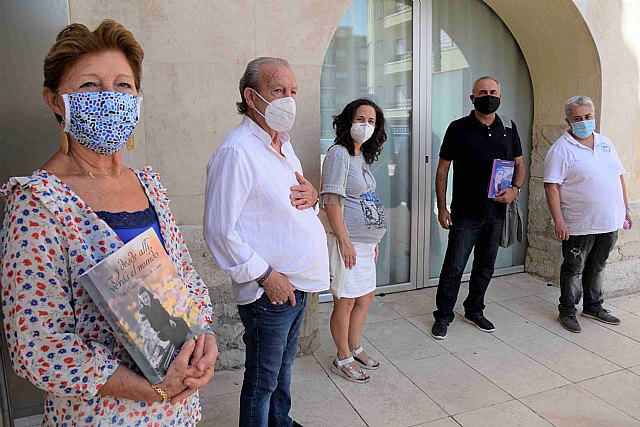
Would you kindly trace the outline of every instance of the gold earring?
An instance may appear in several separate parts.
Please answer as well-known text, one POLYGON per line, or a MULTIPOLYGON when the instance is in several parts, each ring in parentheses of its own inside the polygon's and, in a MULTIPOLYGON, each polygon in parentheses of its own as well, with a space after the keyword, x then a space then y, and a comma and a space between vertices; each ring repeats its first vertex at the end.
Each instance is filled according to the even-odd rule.
POLYGON ((64 129, 65 125, 64 121, 62 122, 61 123, 61 150, 65 155, 69 153, 69 145, 67 135, 64 129))
POLYGON ((126 144, 128 151, 133 151, 135 147, 135 139, 133 134, 131 134, 131 135, 127 141, 126 140, 126 144))

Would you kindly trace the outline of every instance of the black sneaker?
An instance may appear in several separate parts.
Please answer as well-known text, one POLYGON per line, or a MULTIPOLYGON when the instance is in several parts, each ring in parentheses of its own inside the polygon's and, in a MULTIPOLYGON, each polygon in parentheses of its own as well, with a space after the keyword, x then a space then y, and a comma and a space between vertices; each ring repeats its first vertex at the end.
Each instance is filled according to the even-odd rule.
POLYGON ((600 310, 602 311, 595 312, 591 312, 583 310, 582 316, 600 321, 604 323, 615 325, 619 325, 621 323, 620 319, 610 314, 609 315, 610 311, 605 309, 600 310))
POLYGON ((475 325, 479 329, 485 332, 494 332, 495 328, 493 324, 481 314, 477 314, 469 315, 465 314, 464 319, 469 323, 475 325))
POLYGON ((571 332, 576 333, 580 333, 581 331, 581 327, 576 318, 576 316, 565 316, 561 315, 560 314, 559 319, 560 322, 563 327, 571 332))
POLYGON ((447 333, 448 323, 441 319, 437 319, 439 320, 436 320, 431 330, 431 336, 436 339, 439 340, 443 340, 447 337, 447 333))

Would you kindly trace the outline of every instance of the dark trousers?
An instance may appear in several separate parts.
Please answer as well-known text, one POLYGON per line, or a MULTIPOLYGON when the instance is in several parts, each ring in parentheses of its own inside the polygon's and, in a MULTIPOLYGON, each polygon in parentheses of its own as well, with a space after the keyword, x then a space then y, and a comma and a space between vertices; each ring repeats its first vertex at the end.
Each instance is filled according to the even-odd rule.
POLYGON ((484 302, 484 297, 494 271, 494 267, 499 245, 506 205, 490 201, 487 206, 484 217, 480 219, 454 219, 449 231, 448 244, 439 280, 436 297, 437 310, 433 312, 435 320, 441 319, 448 323, 452 322, 455 316, 453 310, 456 303, 463 272, 473 248, 474 258, 469 285, 469 294, 464 302, 465 313, 470 315, 482 313, 485 307, 484 302))
POLYGON ((569 236, 568 240, 562 242, 563 261, 560 273, 560 288, 561 292, 558 309, 561 316, 576 316, 576 306, 583 295, 583 311, 595 313, 602 310, 602 282, 606 261, 617 240, 618 231, 608 233, 573 236, 569 236))
POLYGON ((280 305, 271 303, 265 293, 253 303, 238 306, 240 317, 245 329, 243 340, 246 345, 245 373, 240 398, 240 415, 239 426, 244 427, 292 427, 292 419, 288 416, 291 405, 290 383, 291 379, 291 369, 298 350, 298 337, 307 302, 307 294, 296 289, 296 306, 292 307, 288 301, 280 305))

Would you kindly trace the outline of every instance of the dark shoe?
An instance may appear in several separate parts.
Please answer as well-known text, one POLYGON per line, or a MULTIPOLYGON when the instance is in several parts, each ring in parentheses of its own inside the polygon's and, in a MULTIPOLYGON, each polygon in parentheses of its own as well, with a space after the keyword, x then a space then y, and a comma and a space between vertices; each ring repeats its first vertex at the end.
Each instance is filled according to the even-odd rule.
POLYGON ((581 331, 581 327, 578 322, 576 318, 576 316, 564 316, 560 315, 559 320, 562 326, 569 331, 575 333, 580 333, 581 331))
POLYGON ((443 320, 439 319, 437 320, 436 320, 431 330, 431 336, 436 339, 439 340, 443 340, 447 337, 447 333, 448 323, 443 320))
POLYGON ((481 314, 469 315, 465 314, 464 319, 469 323, 473 324, 479 329, 485 332, 494 332, 495 328, 493 324, 481 314))
POLYGON ((303 427, 303 426, 294 420, 292 426, 295 427, 303 427))
POLYGON ((609 315, 610 311, 605 309, 600 310, 602 311, 596 312, 583 311, 582 316, 592 319, 600 321, 604 323, 615 325, 618 325, 622 322, 618 318, 610 314, 609 315))

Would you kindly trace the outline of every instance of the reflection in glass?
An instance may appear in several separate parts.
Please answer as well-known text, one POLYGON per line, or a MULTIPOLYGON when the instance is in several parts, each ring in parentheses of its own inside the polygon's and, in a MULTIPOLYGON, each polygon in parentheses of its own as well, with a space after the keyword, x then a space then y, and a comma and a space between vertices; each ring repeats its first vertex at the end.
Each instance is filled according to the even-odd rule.
POLYGON ((329 46, 325 57, 321 79, 321 159, 333 142, 335 133, 332 127, 332 117, 340 112, 348 102, 359 97, 369 97, 383 109, 387 123, 387 140, 380 158, 370 167, 377 181, 377 195, 387 209, 389 216, 389 227, 386 235, 380 244, 380 252, 377 268, 378 285, 396 284, 409 282, 411 234, 411 128, 412 88, 412 1, 376 0, 354 0, 342 19, 329 46))
MULTIPOLYGON (((529 154, 531 150, 531 132, 533 100, 530 77, 526 63, 518 45, 506 26, 492 10, 480 0, 432 0, 433 37, 432 104, 432 158, 437 159, 444 134, 450 122, 470 113, 473 107, 469 98, 473 82, 480 76, 489 75, 496 77, 501 83, 502 102, 497 114, 510 116, 517 125, 525 158, 525 164, 529 164, 529 154)), ((434 278, 439 276, 447 245, 447 231, 441 228, 437 219, 435 183, 432 179, 430 222, 430 244, 429 277, 434 278)), ((526 241, 508 249, 500 248, 495 267, 500 268, 524 264, 526 241)), ((525 193, 519 197, 521 210, 526 214, 528 197, 525 193)), ((447 204, 451 202, 452 171, 450 171, 447 190, 447 204)), ((434 179, 438 161, 433 161, 431 165, 434 179)), ((472 255, 464 272, 471 271, 472 255)))

